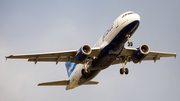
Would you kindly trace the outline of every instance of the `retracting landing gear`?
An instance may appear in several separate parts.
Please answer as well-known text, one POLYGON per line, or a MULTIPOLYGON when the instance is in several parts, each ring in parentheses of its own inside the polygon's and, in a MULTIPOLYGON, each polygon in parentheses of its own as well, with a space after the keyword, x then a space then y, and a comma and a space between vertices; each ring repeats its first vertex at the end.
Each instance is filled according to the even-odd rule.
POLYGON ((85 75, 90 74, 90 70, 88 69, 88 65, 89 61, 88 61, 84 63, 84 67, 86 68, 82 69, 82 74, 85 75))
POLYGON ((128 34, 127 33, 126 37, 128 41, 128 46, 133 46, 133 42, 130 42, 130 35, 128 34))
POLYGON ((88 68, 87 71, 84 69, 82 69, 82 74, 87 76, 88 75, 90 74, 90 70, 88 68), (85 73, 85 71, 86 71, 86 72, 85 73))
POLYGON ((125 66, 129 58, 125 58, 124 56, 124 62, 122 63, 123 67, 123 68, 120 69, 120 73, 122 76, 125 72, 126 76, 129 72, 128 68, 125 68, 125 66))

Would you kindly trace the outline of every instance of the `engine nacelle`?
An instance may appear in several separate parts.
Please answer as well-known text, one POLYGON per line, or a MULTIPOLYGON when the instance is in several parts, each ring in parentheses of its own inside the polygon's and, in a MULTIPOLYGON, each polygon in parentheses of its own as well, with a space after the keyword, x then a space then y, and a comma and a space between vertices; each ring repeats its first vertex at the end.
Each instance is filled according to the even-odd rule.
POLYGON ((76 60, 74 60, 76 64, 79 63, 80 63, 85 60, 88 56, 89 54, 90 56, 91 50, 91 49, 89 45, 85 45, 81 47, 76 54, 75 59, 76 60))
POLYGON ((150 49, 148 45, 142 44, 144 45, 142 45, 138 48, 137 49, 137 50, 134 55, 132 60, 133 60, 134 63, 137 63, 144 59, 149 53, 150 49))

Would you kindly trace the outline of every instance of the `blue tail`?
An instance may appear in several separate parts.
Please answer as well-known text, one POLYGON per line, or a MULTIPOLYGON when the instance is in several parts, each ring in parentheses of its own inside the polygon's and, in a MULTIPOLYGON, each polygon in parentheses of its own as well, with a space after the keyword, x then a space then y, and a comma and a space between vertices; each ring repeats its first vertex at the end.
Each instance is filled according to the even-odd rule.
POLYGON ((69 78, 71 74, 76 67, 75 63, 67 62, 66 62, 65 66, 66 64, 66 67, 68 76, 69 78))

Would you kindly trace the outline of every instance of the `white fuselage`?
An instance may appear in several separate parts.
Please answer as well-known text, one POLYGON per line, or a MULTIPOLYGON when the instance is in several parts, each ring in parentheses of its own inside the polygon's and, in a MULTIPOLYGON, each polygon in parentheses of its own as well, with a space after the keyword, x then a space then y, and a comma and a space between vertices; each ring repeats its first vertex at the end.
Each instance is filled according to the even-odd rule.
MULTIPOLYGON (((109 45, 113 40, 114 39, 117 37, 118 37, 118 33, 122 32, 120 31, 122 30, 127 26, 133 22, 136 21, 140 22, 140 16, 137 14, 133 12, 127 12, 125 13, 124 13, 117 18, 110 27, 104 34, 97 42, 93 47, 100 47, 102 49, 109 45)), ((68 86, 67 84, 66 90, 74 88, 80 85, 78 84, 80 83, 78 83, 82 75, 81 70, 84 69, 84 64, 77 64, 77 66, 73 72, 72 73, 69 79, 70 79, 70 82, 68 86)), ((134 30, 134 29, 130 29, 129 32, 135 31, 134 30)), ((106 50, 110 53, 112 51, 106 50)), ((124 45, 124 42, 121 44, 124 45)), ((124 46, 120 46, 118 47, 122 47, 124 46)), ((125 42, 127 41, 126 39, 125 42)), ((118 52, 117 54, 119 54, 118 52)))

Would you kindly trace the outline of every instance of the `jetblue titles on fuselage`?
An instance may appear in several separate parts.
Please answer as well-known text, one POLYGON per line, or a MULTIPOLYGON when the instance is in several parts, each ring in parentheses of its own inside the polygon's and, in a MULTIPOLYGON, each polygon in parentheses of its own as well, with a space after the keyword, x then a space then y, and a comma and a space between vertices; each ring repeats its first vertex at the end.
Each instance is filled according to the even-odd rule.
POLYGON ((113 23, 110 28, 106 31, 102 38, 103 42, 104 40, 104 39, 107 35, 113 28, 114 23, 113 23))

